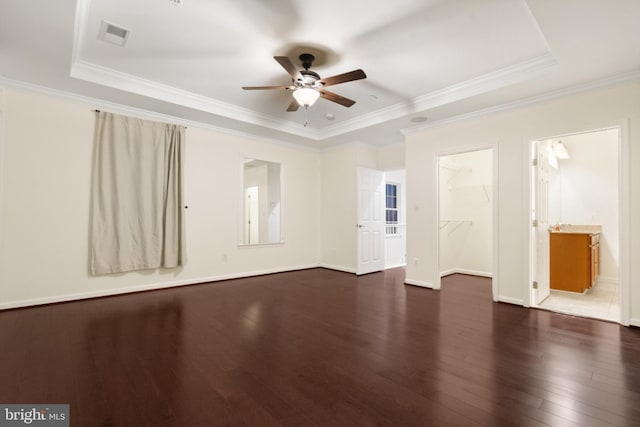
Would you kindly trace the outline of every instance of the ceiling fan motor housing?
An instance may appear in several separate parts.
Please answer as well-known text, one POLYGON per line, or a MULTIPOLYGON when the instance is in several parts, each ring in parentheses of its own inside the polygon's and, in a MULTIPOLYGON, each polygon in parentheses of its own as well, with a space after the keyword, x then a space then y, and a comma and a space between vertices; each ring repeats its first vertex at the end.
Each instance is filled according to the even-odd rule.
POLYGON ((304 69, 307 70, 311 67, 313 62, 315 58, 312 54, 306 53, 304 53, 299 56, 300 60, 304 69))
POLYGON ((300 73, 303 77, 304 81, 303 80, 304 85, 309 86, 309 85, 313 86, 320 78, 319 74, 315 72, 307 70, 301 70, 300 73))

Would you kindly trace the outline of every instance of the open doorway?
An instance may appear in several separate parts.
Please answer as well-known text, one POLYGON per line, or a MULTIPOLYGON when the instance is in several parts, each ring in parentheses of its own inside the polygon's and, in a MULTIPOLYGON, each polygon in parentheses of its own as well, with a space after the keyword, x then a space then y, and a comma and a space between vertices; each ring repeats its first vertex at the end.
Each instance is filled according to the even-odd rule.
POLYGON ((395 170, 393 171, 385 171, 385 269, 406 266, 406 177, 405 170, 395 170))
POLYGON ((439 222, 438 245, 438 258, 440 277, 462 274, 492 279, 494 266, 494 223, 494 149, 490 148, 439 156, 438 160, 438 206, 439 222))
POLYGON ((531 300, 533 306, 558 312, 619 322, 621 318, 620 305, 620 160, 619 156, 620 128, 602 130, 532 141, 531 206, 531 300))

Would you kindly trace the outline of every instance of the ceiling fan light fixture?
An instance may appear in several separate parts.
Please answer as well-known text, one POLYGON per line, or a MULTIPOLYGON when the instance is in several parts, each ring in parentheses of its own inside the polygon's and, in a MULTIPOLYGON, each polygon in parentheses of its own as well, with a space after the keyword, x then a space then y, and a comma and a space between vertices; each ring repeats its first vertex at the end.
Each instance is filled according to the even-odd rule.
POLYGON ((297 89, 293 92, 293 96, 299 105, 306 107, 313 105, 320 96, 320 93, 315 89, 307 87, 297 89))

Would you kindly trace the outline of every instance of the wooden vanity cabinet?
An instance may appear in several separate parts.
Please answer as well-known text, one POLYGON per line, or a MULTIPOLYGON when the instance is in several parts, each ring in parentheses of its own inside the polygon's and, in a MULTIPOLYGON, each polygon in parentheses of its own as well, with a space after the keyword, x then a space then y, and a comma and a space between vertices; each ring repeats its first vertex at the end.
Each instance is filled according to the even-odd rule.
POLYGON ((594 284, 599 274, 599 247, 600 233, 576 233, 550 232, 550 288, 560 290, 583 293, 594 284))

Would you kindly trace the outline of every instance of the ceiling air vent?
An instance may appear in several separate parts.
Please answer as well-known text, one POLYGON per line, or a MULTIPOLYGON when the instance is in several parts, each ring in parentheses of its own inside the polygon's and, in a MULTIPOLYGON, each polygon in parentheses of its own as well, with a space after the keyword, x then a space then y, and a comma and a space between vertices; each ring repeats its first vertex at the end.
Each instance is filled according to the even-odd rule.
POLYGON ((100 40, 120 46, 124 46, 130 34, 130 30, 126 29, 110 23, 106 21, 102 21, 99 36, 100 40))

